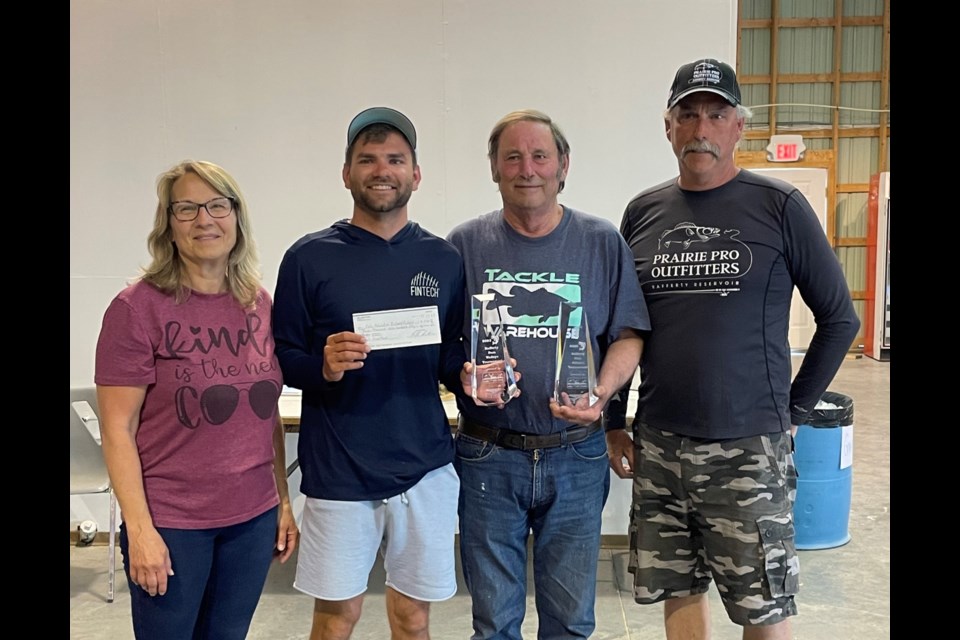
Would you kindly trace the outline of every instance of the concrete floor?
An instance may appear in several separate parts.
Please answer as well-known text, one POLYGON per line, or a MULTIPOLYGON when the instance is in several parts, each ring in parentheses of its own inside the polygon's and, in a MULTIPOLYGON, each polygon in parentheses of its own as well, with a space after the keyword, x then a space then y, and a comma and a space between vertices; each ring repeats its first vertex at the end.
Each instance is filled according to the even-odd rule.
MULTIPOLYGON (((794 638, 805 640, 878 640, 890 638, 890 434, 889 399, 890 363, 850 356, 829 388, 854 400, 854 431, 852 495, 849 519, 850 542, 834 549, 800 550, 801 588, 797 601, 800 614, 793 619, 794 638)), ((116 600, 107 604, 107 546, 98 543, 82 548, 70 546, 70 638, 74 640, 102 639, 123 640, 134 638, 130 618, 129 595, 118 551, 116 600)), ((661 605, 640 607, 631 600, 626 548, 603 548, 598 559, 597 629, 593 637, 599 640, 650 640, 664 638, 661 605)), ((251 640, 307 639, 311 624, 312 600, 292 588, 296 558, 283 565, 273 565, 248 636, 251 640)), ((431 637, 440 640, 470 637, 470 598, 461 582, 457 596, 432 606, 431 637)), ((354 633, 353 640, 384 640, 390 637, 385 618, 382 568, 377 567, 370 579, 364 614, 354 633)), ((710 590, 714 640, 740 639, 740 628, 727 621, 715 588, 710 590)), ((523 630, 525 637, 536 638, 536 613, 530 596, 523 630)))

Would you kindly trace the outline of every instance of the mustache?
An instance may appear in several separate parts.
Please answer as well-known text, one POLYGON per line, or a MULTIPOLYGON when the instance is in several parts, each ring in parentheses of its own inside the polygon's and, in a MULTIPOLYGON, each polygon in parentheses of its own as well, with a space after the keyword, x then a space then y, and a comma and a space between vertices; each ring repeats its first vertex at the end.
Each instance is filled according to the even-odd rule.
POLYGON ((704 152, 712 154, 715 158, 719 158, 720 150, 718 146, 710 143, 705 140, 690 142, 684 146, 681 151, 681 156, 684 156, 692 152, 704 152))

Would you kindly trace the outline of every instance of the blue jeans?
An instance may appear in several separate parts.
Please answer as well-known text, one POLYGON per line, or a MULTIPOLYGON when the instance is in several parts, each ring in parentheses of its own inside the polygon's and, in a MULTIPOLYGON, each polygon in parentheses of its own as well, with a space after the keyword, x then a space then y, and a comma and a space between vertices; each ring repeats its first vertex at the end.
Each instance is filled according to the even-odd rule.
POLYGON ((135 638, 139 640, 191 639, 196 640, 241 640, 245 638, 263 588, 272 558, 277 532, 277 508, 274 507, 249 521, 226 527, 193 530, 166 528, 157 528, 168 548, 175 575, 168 577, 168 590, 164 596, 151 596, 139 586, 129 581, 129 543, 125 524, 120 526, 120 546, 131 595, 131 606, 135 638))
POLYGON ((459 509, 460 551, 465 583, 472 597, 474 640, 519 640, 526 607, 527 538, 532 530, 535 600, 539 623, 538 639, 588 638, 595 629, 594 604, 603 507, 609 490, 609 471, 604 432, 600 429, 581 443, 527 451, 501 448, 461 433, 457 435, 457 455, 455 463, 461 482, 459 509))

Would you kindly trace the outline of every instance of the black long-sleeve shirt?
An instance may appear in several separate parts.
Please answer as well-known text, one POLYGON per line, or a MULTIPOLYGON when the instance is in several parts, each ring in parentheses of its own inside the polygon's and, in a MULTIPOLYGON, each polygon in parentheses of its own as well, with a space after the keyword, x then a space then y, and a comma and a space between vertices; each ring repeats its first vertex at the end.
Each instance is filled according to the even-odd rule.
MULTIPOLYGON (((732 181, 709 191, 682 190, 675 179, 642 192, 627 205, 620 228, 633 253, 637 272, 650 314, 652 329, 643 350, 637 419, 652 427, 692 437, 728 439, 781 431, 804 422, 835 375, 860 327, 839 262, 810 204, 796 188, 784 182, 742 170, 732 181), (788 337, 791 298, 795 286, 813 313, 817 327, 797 375, 791 379, 791 358, 788 337)), ((627 393, 622 393, 608 406, 607 417, 612 426, 623 426, 627 393)))

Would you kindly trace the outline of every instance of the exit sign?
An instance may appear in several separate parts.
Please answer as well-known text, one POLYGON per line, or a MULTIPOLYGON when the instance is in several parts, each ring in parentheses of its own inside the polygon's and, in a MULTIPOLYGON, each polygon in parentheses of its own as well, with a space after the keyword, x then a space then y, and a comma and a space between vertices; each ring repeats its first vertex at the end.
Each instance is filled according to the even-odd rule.
POLYGON ((766 147, 767 155, 767 160, 773 162, 794 162, 802 160, 806 149, 801 135, 794 135, 775 135, 770 138, 770 144, 766 147))

